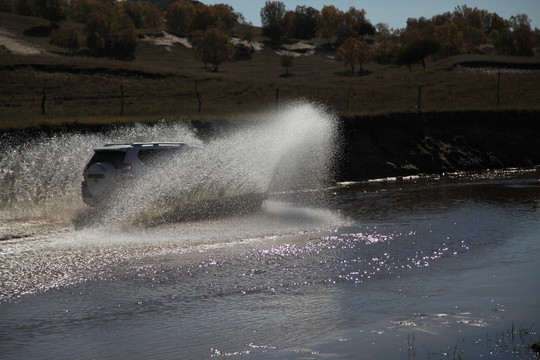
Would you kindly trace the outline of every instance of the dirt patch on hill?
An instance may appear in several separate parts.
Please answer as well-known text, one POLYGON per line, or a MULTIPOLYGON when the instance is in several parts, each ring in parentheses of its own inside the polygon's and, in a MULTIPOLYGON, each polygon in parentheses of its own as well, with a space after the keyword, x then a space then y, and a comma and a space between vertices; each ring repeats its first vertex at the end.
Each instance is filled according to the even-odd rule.
POLYGON ((0 28, 0 47, 2 47, 9 53, 16 55, 30 55, 49 54, 48 52, 43 50, 28 43, 18 38, 7 30, 0 28))

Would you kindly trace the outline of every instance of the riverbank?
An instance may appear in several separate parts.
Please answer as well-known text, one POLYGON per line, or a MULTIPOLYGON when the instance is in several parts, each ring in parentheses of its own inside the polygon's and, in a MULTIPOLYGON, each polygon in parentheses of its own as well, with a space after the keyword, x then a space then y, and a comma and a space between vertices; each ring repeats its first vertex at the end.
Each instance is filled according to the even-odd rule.
POLYGON ((338 178, 344 180, 350 179, 361 180, 376 178, 422 174, 435 174, 460 171, 476 171, 517 167, 532 167, 540 164, 540 112, 534 111, 461 111, 459 112, 434 112, 418 114, 392 114, 381 116, 355 117, 342 120, 342 132, 344 141, 343 160, 340 164, 338 178))
MULTIPOLYGON (((458 111, 452 112, 402 113, 366 116, 343 116, 339 118, 342 150, 336 165, 336 181, 358 181, 377 178, 405 176, 423 174, 436 174, 460 171, 477 171, 518 167, 531 167, 540 165, 540 111, 458 111)), ((104 133, 120 127, 130 126, 133 124, 90 124, 73 123, 54 126, 43 126, 8 130, 4 131, 2 138, 17 141, 40 136, 50 136, 63 133, 104 133)), ((246 125, 246 122, 227 120, 193 120, 185 123, 191 126, 199 137, 205 139, 217 137, 246 125)))

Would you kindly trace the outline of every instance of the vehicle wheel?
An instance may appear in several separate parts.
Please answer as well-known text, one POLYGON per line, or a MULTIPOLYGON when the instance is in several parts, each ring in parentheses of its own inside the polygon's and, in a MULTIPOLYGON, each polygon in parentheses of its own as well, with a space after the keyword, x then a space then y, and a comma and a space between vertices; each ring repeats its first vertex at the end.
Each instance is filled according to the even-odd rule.
POLYGON ((113 185, 114 187, 116 173, 115 169, 113 165, 109 163, 93 163, 88 169, 86 173, 87 184, 89 193, 95 198, 101 197, 105 195, 112 190, 113 185))

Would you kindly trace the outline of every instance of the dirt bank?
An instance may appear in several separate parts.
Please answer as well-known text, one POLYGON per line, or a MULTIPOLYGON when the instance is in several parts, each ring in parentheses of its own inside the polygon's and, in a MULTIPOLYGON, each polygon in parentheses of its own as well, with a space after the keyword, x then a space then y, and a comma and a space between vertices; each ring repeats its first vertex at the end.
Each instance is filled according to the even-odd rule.
POLYGON ((344 142, 343 155, 337 176, 339 180, 361 180, 393 176, 401 176, 424 173, 431 174, 449 172, 536 166, 540 164, 540 112, 506 111, 466 111, 460 112, 426 113, 420 114, 393 114, 381 116, 348 118, 342 120, 342 130, 344 142))
MULTIPOLYGON (((515 167, 530 167, 540 165, 540 111, 464 111, 462 112, 440 112, 417 114, 409 113, 372 116, 341 117, 342 153, 336 169, 336 180, 340 181, 361 180, 418 174, 434 174, 459 171, 474 171, 515 167)), ((117 127, 130 125, 87 125, 75 123, 61 126, 32 128, 21 130, 4 131, 0 136, 1 147, 12 141, 19 142, 31 137, 48 136, 57 133, 75 132, 86 133, 105 132, 117 127)), ((233 130, 243 123, 224 120, 194 121, 190 123, 201 138, 211 138, 233 130)))

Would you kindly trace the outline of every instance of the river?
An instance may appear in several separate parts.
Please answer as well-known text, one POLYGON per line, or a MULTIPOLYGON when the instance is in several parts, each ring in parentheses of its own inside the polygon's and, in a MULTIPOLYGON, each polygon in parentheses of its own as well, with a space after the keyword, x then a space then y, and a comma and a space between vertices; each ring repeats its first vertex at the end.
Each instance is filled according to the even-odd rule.
MULTIPOLYGON (((25 147, 15 147, 11 156, 2 159, 3 179, 16 184, 4 192, 0 228, 0 350, 2 359, 205 359, 209 358, 314 359, 375 358, 379 359, 538 358, 527 346, 539 340, 540 308, 540 219, 538 208, 540 197, 540 169, 511 169, 497 172, 463 173, 331 184, 306 181, 297 186, 273 188, 259 210, 240 215, 229 213, 215 217, 174 222, 148 223, 134 217, 79 224, 87 212, 79 196, 80 170, 93 147, 105 140, 93 135, 41 139, 25 147), (55 164, 60 158, 65 178, 52 180, 48 171, 38 171, 44 165, 55 164), (42 154, 44 144, 57 155, 44 160, 35 154, 42 154), (47 189, 50 197, 35 189, 34 182, 47 189), (74 153, 63 150, 81 144, 74 153)), ((268 183, 260 165, 253 176, 243 168, 242 184, 268 183)), ((328 170, 326 163, 302 172, 302 179, 328 170)), ((263 158, 282 159, 283 148, 277 157, 266 147, 263 158)), ((163 133, 171 133, 171 128, 164 125, 163 133)), ((291 152, 299 150, 286 141, 291 152)))

